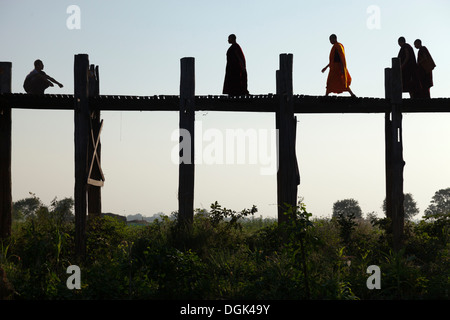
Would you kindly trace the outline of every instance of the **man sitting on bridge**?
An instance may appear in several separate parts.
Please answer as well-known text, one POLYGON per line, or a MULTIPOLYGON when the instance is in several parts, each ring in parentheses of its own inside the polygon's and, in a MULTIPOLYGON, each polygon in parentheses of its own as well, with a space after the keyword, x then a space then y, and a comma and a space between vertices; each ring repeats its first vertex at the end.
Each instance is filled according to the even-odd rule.
POLYGON ((28 74, 24 82, 24 88, 27 93, 32 94, 44 94, 44 92, 49 86, 54 87, 53 83, 57 84, 61 88, 64 86, 53 78, 49 76, 43 71, 44 67, 42 61, 38 59, 34 63, 35 69, 28 74))

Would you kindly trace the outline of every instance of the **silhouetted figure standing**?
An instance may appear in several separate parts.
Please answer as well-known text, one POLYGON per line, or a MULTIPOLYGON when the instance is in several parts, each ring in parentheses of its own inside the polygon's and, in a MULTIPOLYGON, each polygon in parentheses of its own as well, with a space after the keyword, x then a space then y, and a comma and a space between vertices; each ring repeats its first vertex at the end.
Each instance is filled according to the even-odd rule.
POLYGON ((430 98, 430 89, 433 85, 432 71, 436 66, 433 59, 430 54, 427 48, 423 46, 421 40, 417 39, 414 43, 414 47, 418 49, 418 56, 417 60, 418 70, 418 77, 421 85, 421 89, 420 98, 430 98))
POLYGON ((325 72, 328 67, 330 68, 327 80, 326 91, 326 97, 331 93, 341 93, 345 91, 349 92, 352 97, 356 97, 352 91, 351 92, 350 86, 352 79, 348 71, 346 63, 345 52, 343 45, 337 41, 337 37, 334 33, 329 38, 332 48, 330 52, 329 59, 329 64, 322 69, 322 73, 325 72))
POLYGON ((62 89, 63 85, 48 75, 43 71, 44 67, 42 61, 38 59, 34 63, 35 69, 28 74, 24 82, 24 88, 27 93, 34 94, 44 94, 44 92, 49 86, 54 87, 53 83, 57 84, 62 89))
POLYGON ((409 92, 411 98, 415 98, 418 97, 420 90, 420 84, 418 79, 417 70, 417 65, 415 55, 413 49, 406 41, 404 37, 400 37, 398 40, 398 43, 401 48, 398 54, 398 58, 400 58, 402 76, 403 92, 409 92))
POLYGON ((245 57, 241 48, 236 42, 236 36, 232 34, 228 36, 228 41, 231 45, 227 51, 226 55, 227 59, 226 71, 223 89, 223 94, 226 94, 234 96, 245 95, 249 94, 247 87, 247 77, 246 64, 245 57))

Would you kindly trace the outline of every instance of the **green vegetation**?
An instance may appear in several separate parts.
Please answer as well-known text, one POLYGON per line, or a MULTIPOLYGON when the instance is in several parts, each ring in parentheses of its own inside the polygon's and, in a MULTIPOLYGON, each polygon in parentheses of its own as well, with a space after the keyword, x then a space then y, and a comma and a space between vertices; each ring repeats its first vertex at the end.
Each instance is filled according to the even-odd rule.
POLYGON ((0 244, 0 265, 16 293, 14 299, 448 299, 450 286, 449 233, 449 213, 435 213, 418 222, 406 221, 404 249, 396 254, 390 250, 390 234, 386 230, 387 220, 373 217, 357 219, 354 214, 338 214, 332 219, 313 218, 303 203, 287 211, 290 221, 280 227, 274 219, 255 218, 256 207, 238 212, 221 207, 217 202, 211 205, 211 210, 196 210, 193 226, 179 226, 176 214, 162 217, 145 226, 130 226, 110 216, 88 221, 87 258, 80 264, 73 257, 74 247, 74 224, 71 212, 73 203, 72 199, 54 200, 48 209, 34 196, 14 204, 13 236, 0 244), (81 270, 81 289, 69 290, 66 285, 68 265, 77 264, 81 270), (369 275, 366 270, 369 265, 378 265, 381 271, 381 289, 368 290, 366 284, 369 275))

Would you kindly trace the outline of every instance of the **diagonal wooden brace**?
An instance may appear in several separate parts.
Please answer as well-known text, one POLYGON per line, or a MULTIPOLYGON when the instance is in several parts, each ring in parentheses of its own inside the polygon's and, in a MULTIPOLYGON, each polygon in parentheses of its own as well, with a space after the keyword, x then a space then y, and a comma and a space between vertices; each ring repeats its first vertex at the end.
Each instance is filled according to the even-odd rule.
POLYGON ((89 170, 87 184, 95 186, 102 187, 104 184, 105 179, 102 171, 99 158, 97 152, 98 145, 100 140, 100 136, 103 125, 103 120, 101 120, 98 135, 95 139, 94 134, 91 124, 91 137, 94 148, 92 159, 90 164, 90 168, 89 170), (91 178, 92 170, 93 169, 94 161, 97 163, 101 177, 101 180, 96 180, 91 178))

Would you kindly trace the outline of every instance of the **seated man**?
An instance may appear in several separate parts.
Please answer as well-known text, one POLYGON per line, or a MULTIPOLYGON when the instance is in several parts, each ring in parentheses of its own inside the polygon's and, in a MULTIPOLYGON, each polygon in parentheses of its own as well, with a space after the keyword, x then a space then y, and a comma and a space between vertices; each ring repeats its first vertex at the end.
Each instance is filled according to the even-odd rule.
POLYGON ((62 89, 63 85, 51 77, 46 74, 43 70, 44 66, 41 60, 36 60, 34 63, 35 69, 28 74, 24 82, 24 88, 27 93, 32 94, 44 94, 45 89, 46 89, 50 86, 54 87, 53 83, 57 84, 62 89))

